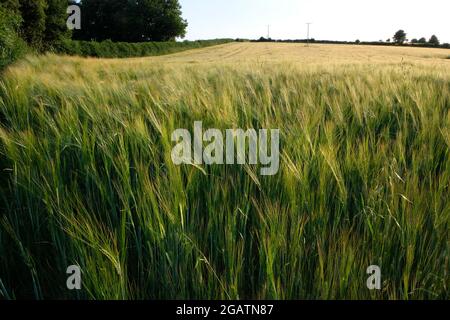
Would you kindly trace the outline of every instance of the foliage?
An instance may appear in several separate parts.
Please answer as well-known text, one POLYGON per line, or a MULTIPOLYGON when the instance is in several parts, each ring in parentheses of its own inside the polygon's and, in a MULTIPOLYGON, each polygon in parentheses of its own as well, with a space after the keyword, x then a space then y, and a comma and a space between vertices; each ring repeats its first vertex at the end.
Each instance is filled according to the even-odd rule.
POLYGON ((66 9, 67 11, 68 1, 66 0, 47 0, 47 5, 45 13, 46 14, 45 29, 43 39, 44 45, 46 49, 51 49, 58 44, 63 41, 70 38, 70 32, 67 28, 66 24, 67 16, 66 9))
POLYGON ((13 62, 21 56, 26 50, 25 45, 18 35, 18 32, 21 20, 19 15, 15 14, 13 10, 7 9, 0 4, 0 71, 4 68, 9 64, 13 62))
POLYGON ((52 49, 58 43, 70 37, 70 33, 67 29, 66 24, 66 12, 68 1, 66 0, 2 0, 2 6, 16 16, 20 16, 20 22, 18 32, 20 36, 29 46, 38 51, 42 51, 52 49))
POLYGON ((46 0, 36 0, 32 1, 28 0, 20 0, 20 10, 22 21, 20 32, 22 37, 28 44, 34 48, 39 50, 43 48, 44 42, 44 34, 46 30, 46 17, 45 12, 47 5, 46 0))
POLYGON ((436 35, 432 35, 429 41, 429 44, 433 45, 438 46, 440 45, 440 41, 438 39, 436 35))
POLYGON ((81 7, 83 13, 82 28, 74 33, 74 39, 81 40, 89 40, 100 41, 107 40, 127 42, 162 41, 168 41, 175 40, 176 37, 184 37, 186 32, 187 22, 181 18, 181 8, 178 0, 150 0, 134 1, 112 0, 107 1, 101 0, 82 0, 81 7))
POLYGON ((406 41, 406 38, 407 34, 403 31, 405 30, 400 30, 396 32, 393 38, 395 42, 395 43, 402 44, 406 41))
POLYGON ((191 41, 177 42, 173 41, 167 42, 151 42, 139 43, 113 42, 109 40, 100 42, 90 41, 75 41, 71 40, 65 41, 59 46, 56 48, 59 53, 63 54, 95 57, 112 58, 138 57, 145 56, 151 56, 168 54, 186 50, 200 48, 227 43, 234 40, 229 39, 219 39, 215 40, 209 40, 191 41))

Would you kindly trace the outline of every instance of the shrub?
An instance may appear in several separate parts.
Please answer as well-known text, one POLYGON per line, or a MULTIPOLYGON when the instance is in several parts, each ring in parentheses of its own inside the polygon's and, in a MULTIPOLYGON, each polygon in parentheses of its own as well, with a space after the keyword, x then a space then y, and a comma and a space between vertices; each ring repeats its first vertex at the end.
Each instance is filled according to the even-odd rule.
POLYGON ((107 58, 123 58, 130 57, 151 56, 169 54, 191 49, 200 48, 232 42, 234 40, 228 39, 218 39, 214 40, 191 41, 175 42, 153 42, 137 43, 115 42, 108 40, 100 42, 90 41, 82 41, 68 40, 62 41, 59 45, 55 47, 56 51, 63 54, 107 58))

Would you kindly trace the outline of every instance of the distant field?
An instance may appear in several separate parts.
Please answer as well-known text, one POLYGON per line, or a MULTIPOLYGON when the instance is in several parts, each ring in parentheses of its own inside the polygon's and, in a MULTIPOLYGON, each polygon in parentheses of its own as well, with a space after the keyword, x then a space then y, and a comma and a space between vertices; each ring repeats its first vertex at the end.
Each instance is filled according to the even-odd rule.
POLYGON ((403 61, 407 62, 438 63, 449 56, 450 50, 446 49, 414 48, 385 46, 347 45, 337 45, 315 44, 308 47, 306 44, 268 43, 232 43, 219 46, 206 48, 198 50, 188 51, 178 54, 159 57, 156 61, 162 61, 170 63, 176 62, 185 63, 219 63, 223 62, 227 63, 250 62, 292 62, 305 64, 330 63, 334 64, 349 63, 398 63, 403 61))
POLYGON ((226 299, 234 298, 303 299, 449 299, 450 139, 450 51, 443 49, 367 46, 254 43, 233 43, 158 57, 123 59, 101 59, 54 56, 29 56, 6 71, 0 85, 0 295, 7 298, 172 299, 177 298, 226 299), (276 176, 260 176, 256 165, 175 166, 171 159, 171 133, 178 128, 190 128, 200 119, 208 128, 279 128, 281 133, 281 169, 276 176), (83 290, 75 292, 66 290, 66 267, 78 264, 83 271, 83 290), (368 291, 366 268, 372 264, 382 267, 382 290, 368 291))

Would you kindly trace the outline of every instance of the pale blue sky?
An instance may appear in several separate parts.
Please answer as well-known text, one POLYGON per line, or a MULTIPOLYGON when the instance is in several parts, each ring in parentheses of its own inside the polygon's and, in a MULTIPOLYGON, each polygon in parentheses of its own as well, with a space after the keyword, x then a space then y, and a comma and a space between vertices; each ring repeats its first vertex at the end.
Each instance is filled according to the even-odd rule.
POLYGON ((188 32, 186 38, 190 40, 220 38, 257 38, 267 35, 267 25, 270 24, 270 34, 272 38, 281 39, 293 39, 306 38, 306 23, 311 21, 311 36, 317 39, 336 40, 354 40, 359 39, 363 41, 386 39, 392 36, 400 28, 406 31, 409 39, 424 37, 428 38, 435 33, 442 42, 450 42, 450 0, 378 0, 374 1, 356 0, 180 0, 183 10, 183 15, 189 22, 188 32))

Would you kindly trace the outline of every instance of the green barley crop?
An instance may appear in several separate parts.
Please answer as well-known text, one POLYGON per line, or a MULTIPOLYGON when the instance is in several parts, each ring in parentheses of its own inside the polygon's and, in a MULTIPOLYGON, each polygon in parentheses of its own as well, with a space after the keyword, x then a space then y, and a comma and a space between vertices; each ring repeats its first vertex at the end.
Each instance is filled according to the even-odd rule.
POLYGON ((449 299, 450 130, 450 72, 437 66, 408 63, 320 65, 304 66, 286 62, 219 63, 208 65, 147 63, 143 60, 116 61, 47 56, 30 57, 9 69, 0 82, 0 295, 5 298, 124 299, 198 298, 211 299, 449 299), (171 132, 177 128, 190 128, 197 119, 212 128, 279 128, 281 132, 281 165, 277 176, 259 176, 257 166, 219 165, 206 167, 176 166, 171 162, 171 132), (82 291, 66 290, 66 268, 76 263, 83 270, 82 291), (378 264, 382 270, 382 291, 371 291, 366 288, 366 268, 378 264))

